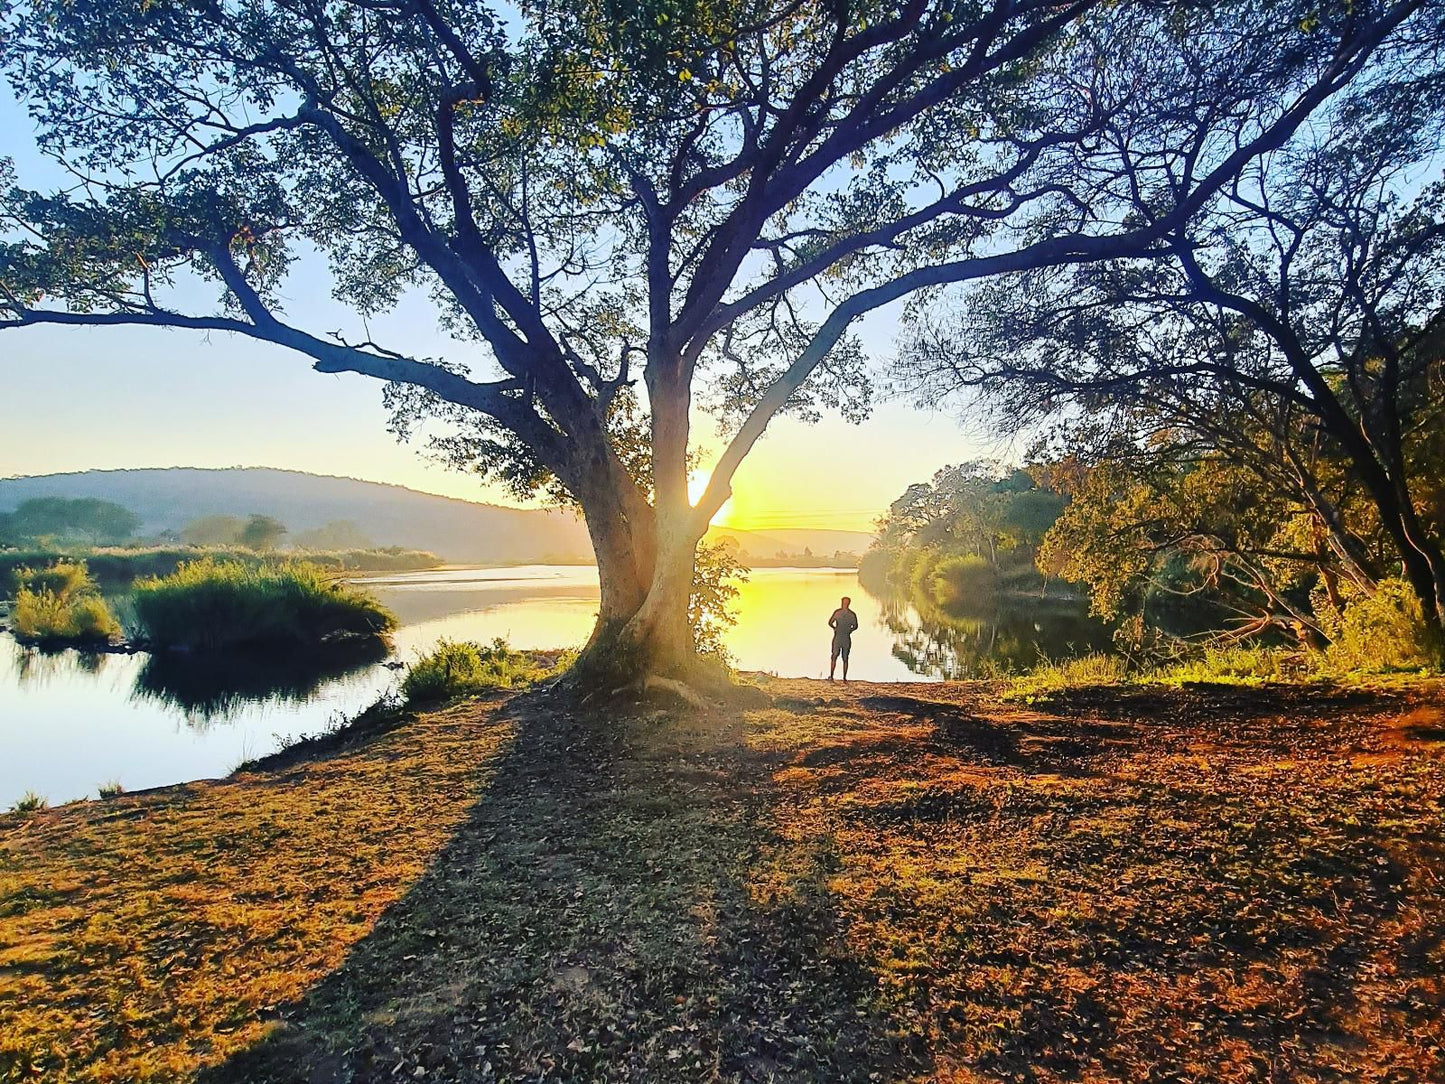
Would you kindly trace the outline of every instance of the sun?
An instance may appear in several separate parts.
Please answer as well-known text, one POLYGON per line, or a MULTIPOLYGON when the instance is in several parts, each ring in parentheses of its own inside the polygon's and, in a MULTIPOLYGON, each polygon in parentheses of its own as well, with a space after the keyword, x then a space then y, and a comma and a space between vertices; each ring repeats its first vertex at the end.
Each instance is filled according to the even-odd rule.
MULTIPOLYGON (((696 470, 689 473, 688 482, 688 492, 689 502, 695 507, 704 493, 711 476, 711 472, 707 470, 696 470)), ((729 498, 712 518, 711 523, 716 524, 724 522, 732 504, 733 499, 729 498)))

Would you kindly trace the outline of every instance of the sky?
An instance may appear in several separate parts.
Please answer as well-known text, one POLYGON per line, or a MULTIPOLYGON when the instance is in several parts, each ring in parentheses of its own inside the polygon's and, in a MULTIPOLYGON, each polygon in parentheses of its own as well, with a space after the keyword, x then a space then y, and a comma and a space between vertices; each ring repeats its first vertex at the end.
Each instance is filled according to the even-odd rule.
MULTIPOLYGON (((302 355, 236 335, 141 328, 36 328, 0 332, 0 395, 7 407, 0 431, 0 476, 34 475, 99 468, 268 466, 400 484, 423 491, 500 504, 518 504, 506 491, 428 460, 417 445, 401 445, 387 430, 380 383, 361 376, 316 374, 302 355)), ((832 416, 816 424, 777 418, 734 477, 734 496, 715 521, 739 529, 798 527, 869 530, 874 520, 910 483, 925 480, 945 464, 999 453, 1000 449, 961 423, 956 404, 932 411, 884 397, 869 421, 857 426, 832 416)), ((323 336, 333 329, 360 330, 355 316, 332 299, 320 261, 302 260, 285 289, 287 310, 292 320, 323 336)), ((424 299, 409 296, 392 314, 369 325, 376 340, 426 357, 459 349, 437 327, 434 312, 424 299)), ((65 178, 35 150, 30 119, 6 91, 0 91, 0 157, 13 157, 21 186, 46 190, 65 178)), ((893 351, 894 322, 883 312, 860 329, 871 354, 882 364, 893 351)), ((722 449, 711 420, 699 415, 693 433, 706 458, 722 449)))

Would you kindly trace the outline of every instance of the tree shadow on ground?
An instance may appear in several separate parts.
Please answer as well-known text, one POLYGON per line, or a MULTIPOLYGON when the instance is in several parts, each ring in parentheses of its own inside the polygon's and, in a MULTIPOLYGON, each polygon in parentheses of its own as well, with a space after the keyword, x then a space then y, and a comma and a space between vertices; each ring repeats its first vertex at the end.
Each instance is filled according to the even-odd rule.
POLYGON ((862 1080, 909 1075, 925 1068, 920 1048, 900 1045, 883 1019, 863 1009, 875 981, 846 951, 821 885, 828 861, 811 847, 782 839, 771 821, 771 773, 743 747, 741 718, 720 713, 679 728, 658 715, 610 721, 607 730, 538 694, 511 703, 521 729, 472 814, 428 871, 333 972, 297 1003, 281 1007, 268 1037, 201 1076, 206 1082, 545 1079, 626 1080, 862 1080), (788 891, 760 888, 756 871, 777 862, 789 868, 788 891))
POLYGON ((980 714, 970 706, 904 695, 861 696, 857 704, 869 712, 891 715, 935 728, 929 742, 937 751, 968 757, 988 766, 1013 768, 1028 773, 1077 776, 1095 774, 1103 761, 1134 744, 1142 737, 1138 725, 1086 718, 1066 718, 1036 713, 980 714))

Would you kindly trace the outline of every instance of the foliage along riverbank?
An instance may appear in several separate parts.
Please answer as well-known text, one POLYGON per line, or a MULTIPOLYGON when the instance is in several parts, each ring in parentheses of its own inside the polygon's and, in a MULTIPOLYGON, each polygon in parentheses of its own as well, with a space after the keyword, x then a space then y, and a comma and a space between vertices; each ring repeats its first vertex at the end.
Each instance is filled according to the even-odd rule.
POLYGON ((192 651, 307 649, 380 639, 396 628, 397 618, 370 594, 308 562, 275 560, 253 563, 210 557, 184 563, 167 576, 136 579, 123 603, 132 640, 122 645, 122 627, 83 562, 59 560, 42 569, 19 567, 12 575, 16 594, 11 619, 16 637, 23 643, 49 647, 73 646, 96 649, 120 645, 127 650, 192 651))
POLYGON ((413 571, 434 568, 444 564, 443 559, 434 553, 399 548, 322 551, 291 550, 281 554, 262 552, 238 546, 179 546, 145 548, 91 547, 39 548, 0 550, 0 583, 7 583, 18 569, 41 567, 60 561, 84 563, 99 585, 109 590, 126 589, 138 577, 171 575, 184 563, 207 559, 230 561, 255 567, 281 558, 304 561, 330 572, 360 572, 413 571))
POLYGON ((64 1081, 536 1078, 699 1080, 1176 1078, 1227 1082, 1275 1078, 1429 1079, 1445 1049, 1441 813, 1445 797, 1445 702, 1439 681, 1374 692, 1326 687, 1099 689, 1061 695, 1029 708, 997 702, 989 685, 847 685, 769 680, 774 706, 744 713, 573 712, 541 695, 478 698, 412 719, 361 745, 231 778, 0 819, 0 1067, 11 1077, 64 1081))

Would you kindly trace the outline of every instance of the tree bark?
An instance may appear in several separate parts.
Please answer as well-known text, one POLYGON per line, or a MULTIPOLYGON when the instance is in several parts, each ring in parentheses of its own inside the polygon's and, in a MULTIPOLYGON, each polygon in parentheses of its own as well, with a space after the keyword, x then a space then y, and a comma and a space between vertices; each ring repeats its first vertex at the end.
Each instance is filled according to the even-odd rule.
POLYGON ((621 490, 632 484, 630 478, 599 476, 578 487, 598 563, 602 597, 597 624, 575 667, 579 682, 592 689, 646 688, 649 677, 687 683, 706 677, 697 654, 688 615, 697 546, 703 532, 687 494, 687 453, 690 392, 681 364, 664 362, 649 368, 648 381, 652 418, 653 502, 626 514, 621 490))

